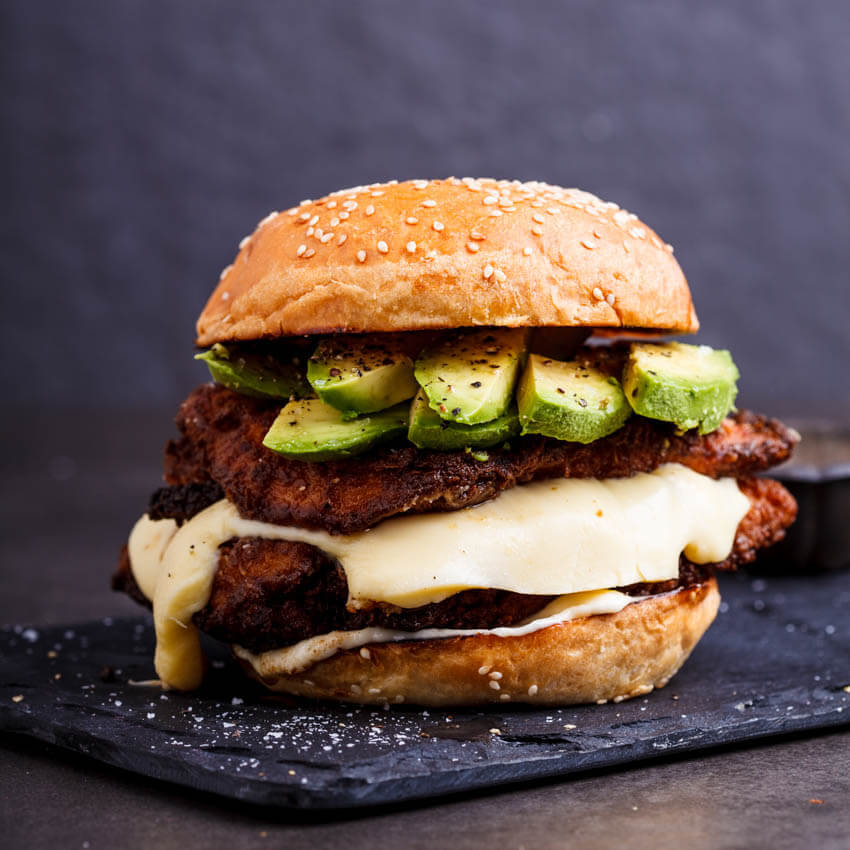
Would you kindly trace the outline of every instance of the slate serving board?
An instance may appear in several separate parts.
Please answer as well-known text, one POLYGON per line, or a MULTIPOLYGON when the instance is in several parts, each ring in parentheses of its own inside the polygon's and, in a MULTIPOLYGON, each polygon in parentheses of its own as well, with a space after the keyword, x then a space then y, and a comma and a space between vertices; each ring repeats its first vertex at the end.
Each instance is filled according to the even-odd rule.
POLYGON ((137 773, 253 803, 304 809, 336 809, 400 802, 619 765, 769 736, 838 726, 850 722, 850 573, 807 577, 725 577, 721 614, 682 672, 664 689, 628 702, 557 710, 495 706, 487 711, 418 710, 396 706, 389 710, 303 703, 267 696, 243 681, 219 649, 204 691, 191 695, 168 693, 137 683, 152 678, 153 631, 148 618, 109 620, 65 627, 8 627, 0 631, 0 729, 29 735, 137 773))

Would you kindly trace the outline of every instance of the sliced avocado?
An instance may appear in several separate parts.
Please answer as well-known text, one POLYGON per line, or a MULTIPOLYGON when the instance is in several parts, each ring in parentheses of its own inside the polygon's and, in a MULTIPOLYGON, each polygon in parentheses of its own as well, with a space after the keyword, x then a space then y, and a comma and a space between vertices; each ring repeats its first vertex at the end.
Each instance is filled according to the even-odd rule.
POLYGON ((714 350, 707 346, 671 342, 662 344, 632 343, 623 374, 623 385, 628 400, 635 412, 646 417, 675 423, 682 430, 698 427, 700 435, 716 430, 733 406, 737 393, 736 381, 740 376, 728 350, 714 350))
POLYGON ((375 414, 362 416, 356 419, 346 419, 342 412, 318 399, 307 399, 299 401, 292 401, 284 406, 263 439, 264 446, 286 457, 306 461, 322 461, 342 458, 363 452, 375 445, 407 433, 409 406, 404 403, 375 414))
POLYGON ((419 448, 435 449, 446 451, 470 448, 485 448, 495 446, 520 433, 520 426, 515 405, 511 405, 506 413, 489 422, 472 425, 466 425, 442 419, 430 406, 424 392, 420 389, 411 406, 408 439, 419 448))
POLYGON ((313 395, 302 370, 294 360, 279 356, 271 352, 217 343, 208 350, 196 355, 194 359, 206 362, 213 380, 217 383, 243 394, 256 397, 286 399, 313 395))
POLYGON ((527 329, 484 329, 449 335, 435 346, 425 350, 416 360, 415 377, 424 391, 431 408, 443 419, 468 425, 472 425, 491 421, 503 415, 509 406, 519 367, 524 360, 528 335, 527 329))
POLYGON ((412 397, 418 388, 413 374, 413 363, 397 337, 368 335, 361 337, 351 336, 329 337, 323 340, 308 361, 307 379, 322 400, 352 418, 360 414, 382 410, 412 397))
POLYGON ((603 371, 574 362, 557 361, 537 355, 531 355, 519 383, 517 398, 522 434, 537 433, 560 440, 587 444, 614 432, 622 426, 632 411, 617 379, 606 375, 603 371))

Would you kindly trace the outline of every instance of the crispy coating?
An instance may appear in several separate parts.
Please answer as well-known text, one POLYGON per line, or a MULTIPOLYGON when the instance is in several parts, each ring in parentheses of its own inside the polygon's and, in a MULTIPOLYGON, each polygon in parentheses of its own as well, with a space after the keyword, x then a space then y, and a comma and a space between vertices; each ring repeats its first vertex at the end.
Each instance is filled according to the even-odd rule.
POLYGON ((744 411, 728 418, 718 430, 704 437, 692 432, 678 435, 672 425, 634 416, 614 434, 584 446, 530 435, 512 440, 509 448, 491 449, 483 462, 464 452, 422 451, 407 443, 383 447, 358 457, 320 463, 307 463, 282 457, 262 446, 262 439, 277 414, 280 405, 244 396, 213 384, 197 388, 182 405, 177 420, 181 436, 166 447, 165 471, 168 484, 180 485, 213 480, 246 517, 272 523, 322 529, 335 534, 351 534, 373 526, 384 519, 401 513, 454 510, 489 500, 503 490, 532 480, 558 477, 599 478, 625 477, 640 471, 649 472, 665 462, 676 462, 713 477, 750 475, 787 460, 796 442, 796 435, 780 423, 744 411))
MULTIPOLYGON (((310 544, 242 537, 224 544, 208 605, 194 617, 200 628, 224 642, 238 643, 256 652, 289 645, 303 639, 334 630, 347 630, 376 625, 409 632, 427 628, 491 628, 517 623, 543 608, 553 597, 526 595, 495 590, 468 590, 442 601, 410 610, 382 603, 350 612, 346 607, 348 591, 344 572, 338 563, 310 544)), ((731 555, 719 565, 697 565, 681 557, 679 581, 632 585, 622 590, 633 595, 641 596, 705 582, 715 569, 729 570, 754 559, 758 549, 779 541, 796 515, 796 503, 782 485, 770 479, 743 479, 738 485, 751 501, 751 508, 739 525, 731 555)), ((112 586, 140 598, 125 552, 112 586)))

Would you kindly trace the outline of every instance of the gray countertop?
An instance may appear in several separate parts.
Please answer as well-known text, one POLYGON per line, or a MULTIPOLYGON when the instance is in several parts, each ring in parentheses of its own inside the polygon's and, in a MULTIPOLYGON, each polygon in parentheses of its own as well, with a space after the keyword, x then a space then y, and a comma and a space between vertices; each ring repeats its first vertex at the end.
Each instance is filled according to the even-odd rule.
MULTIPOLYGON (((805 738, 779 739, 753 746, 533 786, 400 809, 362 813, 348 820, 323 813, 317 819, 256 809, 148 781, 19 737, 0 736, 0 819, 8 846, 47 847, 243 847, 428 846, 479 847, 608 847, 620 842, 652 847, 848 847, 850 837, 850 730, 805 738)), ((0 550, 0 622, 56 623, 137 612, 133 604, 107 590, 116 552, 159 479, 160 449, 169 432, 170 412, 12 411, 3 418, 2 503, 4 522, 0 550)))

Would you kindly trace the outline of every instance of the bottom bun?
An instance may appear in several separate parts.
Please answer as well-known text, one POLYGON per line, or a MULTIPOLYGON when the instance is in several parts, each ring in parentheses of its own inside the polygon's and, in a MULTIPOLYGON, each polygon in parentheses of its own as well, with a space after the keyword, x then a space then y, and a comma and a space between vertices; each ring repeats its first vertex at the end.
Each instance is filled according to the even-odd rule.
POLYGON ((554 625, 520 636, 501 637, 487 634, 394 643, 374 643, 361 648, 342 651, 295 675, 276 672, 272 665, 264 665, 262 678, 246 660, 241 660, 248 673, 273 691, 306 697, 367 704, 404 703, 427 706, 480 705, 490 703, 532 703, 555 706, 628 699, 664 686, 682 665, 717 614, 720 598, 714 578, 704 583, 636 601, 617 613, 588 616, 554 625))

